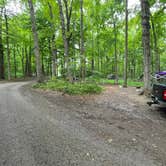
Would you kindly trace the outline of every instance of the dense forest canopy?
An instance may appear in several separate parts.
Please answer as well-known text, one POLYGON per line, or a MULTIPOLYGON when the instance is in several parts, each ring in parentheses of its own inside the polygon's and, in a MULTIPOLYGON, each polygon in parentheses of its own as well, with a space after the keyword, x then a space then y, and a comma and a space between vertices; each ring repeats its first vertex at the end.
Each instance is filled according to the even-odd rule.
MULTIPOLYGON (((142 39, 141 4, 128 8, 130 2, 123 0, 35 0, 16 0, 12 2, 9 0, 0 0, 0 79, 9 78, 7 79, 22 77, 39 75, 50 76, 65 77, 70 79, 76 77, 83 79, 90 76, 99 75, 102 77, 107 77, 107 75, 112 74, 116 76, 116 81, 124 78, 125 59, 127 64, 127 78, 135 80, 140 79, 144 72, 144 61, 142 39), (125 40, 125 33, 129 34, 127 40, 125 40), (14 11, 12 4, 17 6, 14 11), (128 56, 126 60, 125 58, 126 52, 128 56), (128 17, 125 17, 127 11, 128 17), (128 19, 126 24, 126 18, 128 19), (126 29, 126 25, 129 27, 126 29), (39 42, 34 42, 36 40, 39 42)), ((150 69, 151 73, 161 70, 166 70, 166 7, 165 0, 147 0, 150 8, 150 48, 151 58, 150 69)))

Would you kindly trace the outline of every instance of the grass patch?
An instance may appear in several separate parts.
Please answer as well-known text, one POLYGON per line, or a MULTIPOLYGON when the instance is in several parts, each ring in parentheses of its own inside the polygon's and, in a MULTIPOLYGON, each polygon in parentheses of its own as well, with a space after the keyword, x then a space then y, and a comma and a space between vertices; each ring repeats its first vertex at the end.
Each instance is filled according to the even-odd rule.
POLYGON ((49 90, 58 91, 72 95, 76 95, 93 94, 98 94, 102 92, 103 88, 97 84, 95 83, 79 83, 81 82, 72 83, 62 80, 50 80, 50 81, 43 83, 38 83, 32 86, 35 88, 38 88, 46 90, 49 89, 49 90))
MULTIPOLYGON (((115 81, 113 80, 106 79, 102 78, 95 78, 97 79, 93 78, 87 78, 87 81, 95 82, 99 84, 109 84, 114 85, 115 81)), ((142 87, 144 86, 144 83, 140 81, 138 81, 128 80, 128 86, 135 87, 139 87, 137 86, 142 87)), ((125 82, 121 79, 118 80, 118 85, 123 85, 123 82, 125 82)))
MULTIPOLYGON (((128 86, 137 87, 138 86, 143 87, 144 83, 143 85, 143 82, 136 81, 130 80, 128 80, 128 86)), ((100 83, 102 83, 106 84, 107 83, 114 84, 115 81, 113 80, 102 79, 101 81, 100 79, 100 83)), ((119 85, 123 85, 123 82, 125 81, 121 80, 118 80, 119 85)))
MULTIPOLYGON (((45 90, 61 91, 59 92, 65 93, 71 95, 76 95, 93 94, 100 94, 103 90, 102 86, 99 86, 99 84, 105 85, 103 84, 109 84, 114 85, 114 80, 110 80, 101 78, 95 78, 97 79, 91 78, 87 78, 85 83, 79 82, 71 83, 63 80, 57 79, 50 80, 46 82, 42 83, 38 83, 34 85, 33 84, 33 88, 37 88, 45 90)), ((128 86, 138 87, 138 86, 142 87, 143 86, 143 82, 134 81, 130 80, 128 80, 128 86)), ((119 80, 119 85, 123 85, 123 80, 119 80)))

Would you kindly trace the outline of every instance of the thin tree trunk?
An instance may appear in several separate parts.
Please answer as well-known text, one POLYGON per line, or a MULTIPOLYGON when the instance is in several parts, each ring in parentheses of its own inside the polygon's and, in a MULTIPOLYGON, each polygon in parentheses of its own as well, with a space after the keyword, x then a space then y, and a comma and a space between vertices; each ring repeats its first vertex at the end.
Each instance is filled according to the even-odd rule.
POLYGON ((128 0, 125 0, 125 50, 124 65, 124 82, 123 87, 127 87, 127 81, 128 75, 127 74, 128 60, 128 0))
POLYGON ((56 70, 57 72, 57 51, 56 46, 54 41, 55 41, 53 37, 52 42, 52 76, 56 76, 57 74, 56 70))
POLYGON ((8 73, 8 80, 11 80, 11 69, 10 58, 10 54, 9 41, 9 34, 8 30, 9 32, 8 22, 8 18, 5 10, 5 18, 6 32, 6 38, 7 52, 7 59, 8 73))
POLYGON ((80 16, 81 14, 80 23, 80 48, 81 62, 82 60, 81 65, 81 76, 82 80, 85 80, 85 61, 84 46, 84 27, 83 12, 83 0, 80 0, 80 16))
MULTIPOLYGON (((155 64, 154 59, 154 54, 152 50, 151 54, 151 68, 153 70, 151 70, 153 74, 155 70, 154 62, 155 64)), ((153 39, 153 35, 152 33, 150 37, 151 37, 150 43, 151 47, 151 49, 154 50, 154 43, 153 39)))
POLYGON ((29 62, 28 54, 26 44, 25 46, 25 75, 26 77, 29 76, 28 66, 29 62))
POLYGON ((145 94, 147 94, 150 90, 150 80, 151 66, 151 62, 150 45, 150 22, 149 24, 150 18, 150 10, 149 1, 147 0, 141 0, 141 6, 142 22, 142 38, 143 46, 144 62, 144 86, 145 94))
POLYGON ((16 57, 16 53, 15 44, 13 49, 14 63, 14 77, 17 78, 17 66, 16 57))
POLYGON ((72 33, 70 31, 70 23, 71 19, 72 9, 73 0, 71 0, 70 7, 69 5, 69 1, 65 0, 63 0, 64 6, 65 6, 65 10, 63 10, 62 2, 61 0, 57 0, 58 2, 60 18, 62 33, 63 40, 64 46, 64 51, 65 65, 65 69, 67 72, 67 79, 70 81, 72 81, 72 74, 70 69, 70 65, 69 48, 70 40, 72 36, 72 33), (66 21, 66 25, 65 23, 65 19, 63 11, 65 11, 66 21))
MULTIPOLYGON (((76 74, 77 69, 77 65, 76 60, 77 62, 76 52, 75 43, 75 39, 76 38, 72 37, 72 49, 73 47, 72 51, 73 57, 72 56, 74 66, 73 67, 74 70, 73 75, 74 78, 78 77, 76 74)), ((73 30, 77 29, 76 28, 76 24, 74 21, 73 26, 73 30)))
POLYGON ((67 70, 67 77, 70 77, 69 70, 69 56, 68 58, 69 54, 69 44, 68 46, 69 42, 68 44, 66 33, 65 20, 63 12, 63 9, 61 0, 57 0, 58 2, 59 8, 60 18, 61 24, 62 34, 64 45, 64 49, 65 63, 65 70, 67 70))
POLYGON ((45 75, 45 68, 44 59, 44 55, 45 54, 41 53, 41 59, 42 71, 43 75, 45 75))
POLYGON ((98 44, 98 55, 97 60, 98 66, 98 70, 100 73, 100 49, 98 44))
POLYGON ((115 62, 114 66, 115 76, 116 77, 115 80, 115 84, 118 84, 118 67, 117 54, 117 37, 116 28, 116 24, 114 21, 114 54, 115 62))
POLYGON ((25 69, 24 65, 25 67, 24 62, 24 48, 22 48, 21 63, 22 61, 22 73, 25 78, 25 69))
POLYGON ((95 69, 95 65, 94 54, 94 33, 92 28, 92 53, 91 57, 92 55, 91 60, 91 69, 92 73, 93 73, 95 69))
POLYGON ((37 80, 38 82, 42 82, 43 80, 43 75, 42 70, 41 59, 39 46, 38 35, 36 26, 36 22, 34 9, 32 0, 28 0, 28 2, 30 10, 30 15, 31 19, 32 29, 33 34, 35 51, 36 60, 36 64, 37 80))
POLYGON ((155 59, 155 72, 159 72, 160 70, 160 57, 158 51, 157 40, 157 36, 155 26, 152 15, 151 17, 152 29, 153 33, 154 45, 155 59))
POLYGON ((103 58, 104 57, 100 56, 100 61, 101 71, 103 74, 103 58))
POLYGON ((28 55, 29 53, 29 58, 28 71, 29 75, 27 76, 31 77, 32 75, 32 62, 31 49, 31 44, 29 47, 29 51, 28 55))
POLYGON ((57 62, 56 64, 57 60, 57 52, 55 40, 55 33, 54 35, 55 28, 53 22, 54 16, 53 18, 53 13, 51 4, 48 2, 48 6, 50 11, 50 17, 52 21, 51 26, 53 33, 51 43, 51 54, 52 58, 51 56, 52 62, 52 77, 56 76, 56 71, 57 65, 56 67, 57 62))
POLYGON ((2 17, 3 9, 1 9, 0 14, 0 79, 4 79, 5 78, 4 71, 4 53, 2 39, 2 17))

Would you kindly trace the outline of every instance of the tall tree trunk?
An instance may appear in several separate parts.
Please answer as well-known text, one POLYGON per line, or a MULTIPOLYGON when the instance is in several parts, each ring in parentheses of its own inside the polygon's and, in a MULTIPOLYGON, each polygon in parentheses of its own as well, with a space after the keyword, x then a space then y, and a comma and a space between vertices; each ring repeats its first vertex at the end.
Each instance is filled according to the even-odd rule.
POLYGON ((153 35, 154 45, 155 59, 155 72, 159 72, 160 70, 160 56, 158 52, 157 37, 155 26, 153 19, 153 16, 151 16, 151 20, 153 35))
POLYGON ((4 53, 2 39, 2 16, 3 10, 1 7, 0 16, 0 79, 4 79, 5 78, 4 71, 4 53))
POLYGON ((21 48, 22 52, 21 57, 22 69, 22 73, 25 78, 25 71, 24 58, 24 48, 21 48))
POLYGON ((43 80, 43 75, 42 70, 41 59, 39 46, 38 35, 36 25, 36 21, 34 9, 32 0, 28 0, 28 2, 30 10, 30 15, 31 19, 32 29, 33 34, 35 51, 36 60, 36 64, 37 80, 38 82, 42 82, 43 80))
POLYGON ((116 77, 115 80, 115 84, 118 84, 118 67, 117 54, 117 37, 116 28, 116 24, 114 21, 114 58, 115 62, 114 66, 115 76, 116 77))
POLYGON ((92 28, 92 50, 91 57, 92 55, 91 60, 91 72, 93 73, 95 69, 95 58, 94 54, 95 56, 94 49, 94 33, 92 28))
POLYGON ((11 69, 10 58, 10 54, 9 41, 9 34, 8 29, 9 31, 8 22, 8 17, 6 13, 6 10, 5 12, 5 18, 6 32, 6 38, 7 52, 7 58, 8 72, 8 80, 11 80, 11 69))
POLYGON ((28 56, 27 47, 26 44, 24 50, 25 48, 25 76, 27 77, 29 75, 28 71, 29 73, 28 68, 29 60, 28 56))
MULTIPOLYGON (((72 52, 72 56, 73 54, 72 58, 73 70, 73 76, 74 78, 79 77, 76 75, 77 71, 76 73, 77 69, 77 62, 76 64, 77 60, 76 51, 75 44, 76 40, 75 37, 72 37, 72 49, 73 47, 72 52)), ((74 22, 73 25, 73 30, 76 30, 76 23, 74 22)), ((73 19, 75 20, 77 18, 73 19)))
MULTIPOLYGON (((154 54, 152 50, 151 53, 151 70, 152 68, 151 72, 154 73, 155 69, 154 68, 154 54)), ((151 33, 150 39, 151 37, 150 46, 151 44, 151 49, 154 50, 154 46, 153 35, 151 33)))
POLYGON ((150 90, 150 80, 151 66, 151 62, 150 45, 150 22, 149 24, 150 18, 150 10, 149 1, 147 0, 141 0, 141 6, 142 22, 142 40, 143 46, 144 62, 144 86, 145 94, 147 94, 150 90))
POLYGON ((44 54, 42 52, 41 56, 41 60, 42 70, 43 75, 45 75, 45 69, 44 58, 44 54))
POLYGON ((128 78, 127 73, 128 59, 128 0, 125 0, 125 50, 124 65, 124 82, 123 87, 127 87, 127 76, 128 78))
POLYGON ((64 50, 65 62, 65 70, 67 70, 67 77, 70 77, 69 66, 69 43, 68 43, 66 31, 65 20, 63 12, 63 9, 61 0, 57 0, 58 2, 59 8, 60 18, 61 24, 62 34, 64 46, 64 50))
POLYGON ((55 40, 53 36, 52 40, 52 44, 51 48, 53 49, 51 49, 52 55, 52 76, 56 76, 57 74, 57 51, 55 43, 55 40))
POLYGON ((14 65, 14 77, 17 78, 17 68, 16 55, 16 46, 14 45, 13 51, 14 65))
POLYGON ((61 0, 57 0, 59 8, 60 19, 62 32, 64 47, 65 66, 65 70, 67 71, 67 79, 70 81, 72 81, 72 74, 70 68, 70 63, 69 50, 69 46, 72 35, 72 33, 70 31, 70 25, 72 10, 73 5, 71 4, 73 4, 73 0, 69 1, 67 0, 63 0, 64 5, 65 9, 63 9, 62 2, 61 0), (65 13, 65 17, 64 18, 64 15, 63 10, 65 13), (65 18, 66 17, 66 25, 65 22, 65 18), (69 4, 70 1, 70 6, 69 4))
POLYGON ((31 77, 32 75, 32 61, 31 48, 31 44, 29 47, 28 55, 29 53, 29 58, 28 71, 29 75, 27 76, 31 77))
POLYGON ((57 62, 57 52, 55 40, 55 28, 53 22, 53 20, 54 18, 51 4, 48 2, 48 5, 50 13, 50 17, 52 21, 51 26, 53 33, 51 41, 51 52, 52 66, 52 77, 56 76, 56 72, 57 64, 56 66, 57 62))
POLYGON ((83 12, 83 0, 80 0, 80 17, 81 15, 80 20, 80 48, 81 62, 82 60, 81 65, 81 76, 82 80, 85 80, 85 61, 84 46, 84 27, 83 12))

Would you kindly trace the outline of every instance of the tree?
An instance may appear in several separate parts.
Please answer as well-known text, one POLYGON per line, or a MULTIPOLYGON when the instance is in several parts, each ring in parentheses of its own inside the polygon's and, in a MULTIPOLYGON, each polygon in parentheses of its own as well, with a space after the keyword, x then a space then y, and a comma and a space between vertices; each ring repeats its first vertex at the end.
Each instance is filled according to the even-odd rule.
POLYGON ((155 59, 155 71, 158 72, 160 71, 160 57, 158 52, 158 48, 157 43, 158 45, 157 41, 157 37, 156 30, 153 18, 153 16, 151 16, 151 22, 153 35, 154 45, 155 59))
POLYGON ((57 65, 56 67, 57 57, 57 52, 55 40, 55 27, 53 23, 53 20, 54 18, 51 4, 48 2, 49 12, 50 12, 51 24, 51 28, 53 32, 53 34, 51 40, 51 48, 52 62, 52 77, 56 76, 56 71, 57 65))
POLYGON ((81 62, 81 76, 82 80, 85 80, 85 62, 84 47, 84 27, 83 12, 83 0, 80 0, 80 17, 81 15, 80 20, 80 48, 81 62))
MULTIPOLYGON (((130 10, 131 14, 127 22, 123 19, 125 6, 126 4, 126 16, 128 15, 127 4, 127 0, 124 1, 120 0, 117 1, 113 0, 109 1, 95 0, 90 1, 86 0, 81 0, 77 1, 73 0, 31 0, 32 6, 36 3, 36 11, 30 15, 34 15, 34 20, 29 19, 29 11, 28 1, 22 0, 21 3, 25 3, 24 10, 20 13, 13 13, 7 8, 7 14, 8 30, 6 30, 6 24, 4 14, 0 18, 0 50, 0 72, 3 73, 1 78, 7 77, 8 71, 8 59, 10 60, 11 75, 15 77, 24 77, 34 75, 39 68, 41 73, 47 76, 54 76, 57 74, 60 76, 66 76, 71 82, 72 76, 80 77, 83 81, 85 77, 94 76, 105 77, 110 74, 116 75, 115 83, 118 83, 118 79, 124 79, 124 84, 125 82, 124 74, 128 78, 137 80, 144 71, 144 66, 143 61, 141 40, 142 36, 141 29, 142 31, 141 24, 140 9, 138 8, 130 10), (126 34, 125 36, 123 30, 126 25, 126 34), (40 66, 38 69, 38 65, 37 59, 40 61, 40 66), (127 58, 125 58, 124 54, 127 50, 127 58), (33 56, 33 52, 38 52, 36 56, 33 56), (127 46, 123 47, 126 39, 127 46), (36 35, 37 37, 37 48, 36 45, 36 35), (40 58, 36 58, 38 55, 39 54, 40 58), (7 58, 9 54, 11 58, 7 58), (127 26, 131 27, 128 30, 127 26), (35 25, 32 32, 33 25, 35 25)), ((156 9, 151 11, 151 22, 152 28, 151 32, 152 56, 151 68, 156 68, 155 71, 160 66, 161 70, 165 70, 166 53, 165 48, 165 18, 164 16, 165 6, 164 2, 149 1, 151 6, 156 9)), ((0 1, 0 5, 4 10, 6 3, 10 3, 9 0, 5 2, 0 1)))
POLYGON ((5 8, 5 19, 6 33, 6 38, 7 52, 7 65, 8 69, 7 67, 8 71, 8 80, 11 80, 11 61, 10 63, 11 59, 10 61, 10 55, 9 40, 9 29, 8 22, 8 18, 7 13, 5 8))
POLYGON ((34 48, 36 59, 36 64, 37 80, 38 82, 42 82, 43 80, 43 76, 41 62, 40 51, 39 46, 38 35, 36 26, 36 22, 34 10, 33 4, 32 0, 28 0, 29 7, 30 9, 30 13, 32 28, 33 35, 34 41, 34 47, 36 48, 34 48))
POLYGON ((147 0, 141 0, 141 8, 142 24, 142 39, 143 47, 144 63, 144 88, 146 95, 149 92, 150 88, 150 79, 151 75, 150 77, 151 71, 151 62, 150 45, 150 21, 149 23, 150 19, 150 10, 149 1, 147 0))
POLYGON ((128 0, 125 0, 125 50, 124 65, 124 82, 123 87, 127 87, 127 75, 128 61, 128 0))
POLYGON ((65 8, 65 13, 64 15, 62 1, 60 0, 56 0, 58 1, 59 9, 60 19, 61 23, 62 37, 63 37, 64 49, 65 65, 65 70, 67 70, 67 77, 70 81, 71 77, 71 73, 69 63, 70 63, 69 54, 69 46, 72 33, 70 31, 71 16, 72 12, 72 8, 73 0, 69 1, 65 0, 63 0, 65 8), (66 19, 66 25, 65 22, 65 17, 66 19))
POLYGON ((2 39, 2 18, 3 8, 0 8, 1 12, 0 10, 0 79, 4 79, 5 78, 4 69, 4 53, 2 39))
POLYGON ((114 69, 115 73, 115 83, 117 86, 118 82, 118 64, 117 51, 117 31, 115 17, 114 19, 113 25, 114 29, 114 59, 115 65, 114 69))

